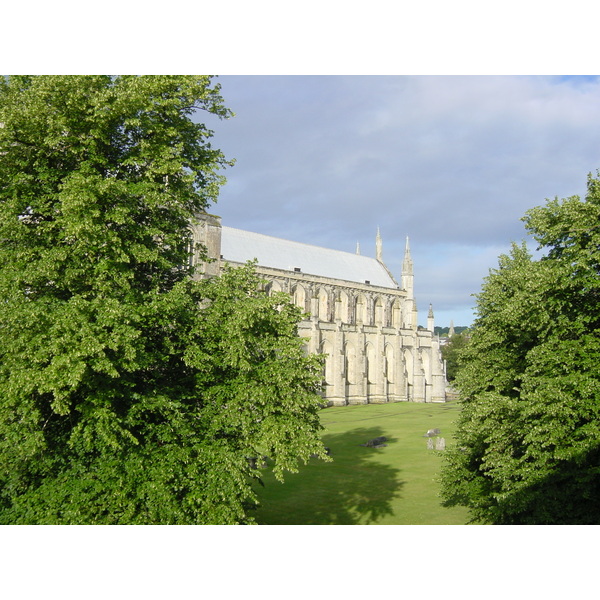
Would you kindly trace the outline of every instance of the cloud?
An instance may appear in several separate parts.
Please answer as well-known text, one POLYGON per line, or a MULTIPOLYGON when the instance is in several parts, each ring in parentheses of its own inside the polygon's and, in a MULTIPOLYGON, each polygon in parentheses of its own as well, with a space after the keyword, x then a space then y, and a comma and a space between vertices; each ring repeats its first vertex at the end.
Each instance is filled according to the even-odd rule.
POLYGON ((511 241, 526 237, 520 218, 528 208, 542 204, 545 198, 585 193, 586 174, 600 167, 597 144, 600 134, 599 102, 600 86, 596 79, 542 77, 468 76, 289 76, 227 76, 219 79, 226 104, 238 115, 233 119, 211 125, 215 131, 214 145, 238 161, 226 174, 228 181, 214 210, 227 225, 353 252, 358 240, 364 253, 373 246, 376 227, 380 226, 386 250, 385 261, 398 278, 406 234, 411 237, 421 322, 429 302, 468 311, 488 269, 496 264, 494 252, 506 250, 511 241))

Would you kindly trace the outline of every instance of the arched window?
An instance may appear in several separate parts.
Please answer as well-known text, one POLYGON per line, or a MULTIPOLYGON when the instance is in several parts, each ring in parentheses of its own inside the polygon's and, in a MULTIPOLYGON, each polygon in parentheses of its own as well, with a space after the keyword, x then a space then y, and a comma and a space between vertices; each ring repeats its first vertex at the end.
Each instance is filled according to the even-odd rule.
POLYGON ((368 324, 368 309, 367 298, 363 294, 359 294, 356 300, 355 311, 355 322, 358 324, 368 324))
POLYGON ((329 300, 327 291, 321 287, 318 294, 318 316, 321 321, 329 321, 329 300))
POLYGON ((397 297, 392 306, 392 327, 397 328, 401 328, 401 306, 400 301, 397 297))
POLYGON ((304 311, 306 311, 306 293, 302 285, 298 284, 293 290, 293 300, 295 305, 299 307, 304 311))
POLYGON ((267 291, 270 297, 271 296, 276 292, 278 292, 282 291, 282 286, 278 281, 274 280, 273 280, 268 284, 267 289, 267 291))
POLYGON ((380 326, 384 326, 384 305, 381 297, 377 297, 375 304, 375 308, 374 312, 375 314, 375 325, 380 326))
POLYGON ((339 317, 343 323, 350 323, 349 314, 349 298, 346 292, 340 290, 338 305, 339 317))

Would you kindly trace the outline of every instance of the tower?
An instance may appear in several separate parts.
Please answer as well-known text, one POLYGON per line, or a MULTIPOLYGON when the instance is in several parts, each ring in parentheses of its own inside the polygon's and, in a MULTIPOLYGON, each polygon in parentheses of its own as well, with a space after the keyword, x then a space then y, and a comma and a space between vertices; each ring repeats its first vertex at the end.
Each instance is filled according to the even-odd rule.
POLYGON ((194 276, 197 279, 203 279, 220 275, 221 267, 221 249, 222 229, 220 217, 203 212, 196 214, 192 224, 192 242, 195 248, 193 256, 193 264, 198 267, 194 276), (205 248, 208 261, 201 257, 198 250, 198 246, 205 248))
POLYGON ((432 303, 431 305, 430 303, 429 308, 427 323, 427 329, 432 333, 434 333, 434 315, 432 307, 432 303))

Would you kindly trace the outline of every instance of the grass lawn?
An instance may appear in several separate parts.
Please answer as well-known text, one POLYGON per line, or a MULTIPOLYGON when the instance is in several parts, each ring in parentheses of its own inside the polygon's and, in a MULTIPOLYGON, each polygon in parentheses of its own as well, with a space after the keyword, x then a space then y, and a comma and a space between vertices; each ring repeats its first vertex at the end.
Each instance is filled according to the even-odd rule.
POLYGON ((266 468, 263 473, 264 488, 257 486, 262 506, 254 513, 259 524, 415 524, 426 525, 449 524, 465 524, 468 518, 467 510, 462 508, 443 508, 440 503, 436 478, 442 463, 440 453, 427 449, 427 438, 422 436, 430 429, 439 428, 447 444, 452 443, 453 422, 458 417, 459 406, 455 401, 442 404, 401 403, 326 408, 321 414, 324 444, 330 448, 333 462, 329 463, 314 459, 296 474, 286 474, 284 484, 279 483, 266 468), (367 448, 359 445, 379 436, 386 436, 387 446, 380 449, 367 448))

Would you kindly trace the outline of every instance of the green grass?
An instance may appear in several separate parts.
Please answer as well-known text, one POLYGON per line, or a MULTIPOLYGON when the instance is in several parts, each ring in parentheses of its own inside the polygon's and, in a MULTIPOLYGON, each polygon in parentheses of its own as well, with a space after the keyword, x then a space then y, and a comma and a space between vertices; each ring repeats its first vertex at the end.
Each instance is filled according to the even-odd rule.
POLYGON ((452 441, 452 433, 460 406, 454 402, 442 404, 399 403, 379 405, 366 405, 328 408, 322 411, 321 421, 325 428, 323 435, 324 444, 331 449, 331 464, 314 458, 296 474, 286 474, 284 484, 279 483, 268 469, 264 469, 262 477, 265 487, 258 488, 261 505, 254 514, 259 524, 422 524, 466 524, 468 516, 466 508, 443 508, 440 503, 439 486, 436 479, 443 461, 440 453, 427 449, 427 438, 422 436, 430 429, 438 427, 448 446, 452 441), (379 436, 387 437, 387 447, 379 449, 367 448, 359 445, 379 436))

